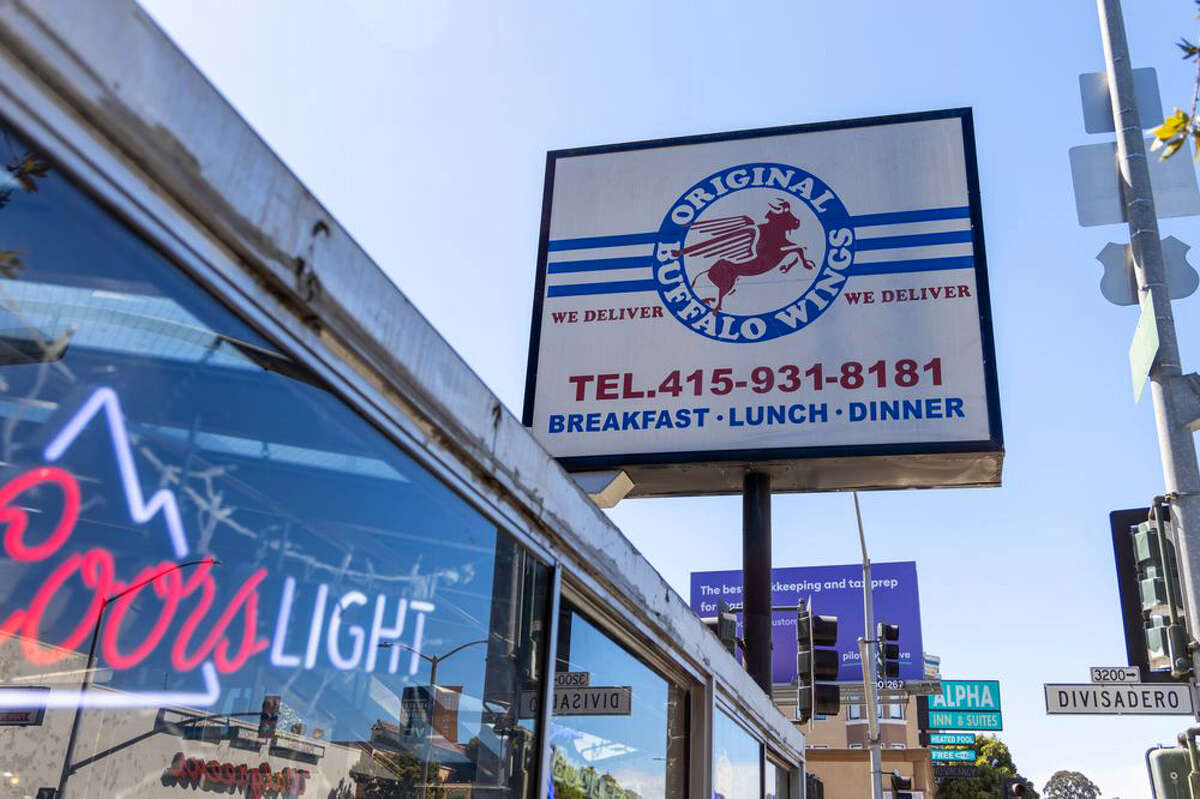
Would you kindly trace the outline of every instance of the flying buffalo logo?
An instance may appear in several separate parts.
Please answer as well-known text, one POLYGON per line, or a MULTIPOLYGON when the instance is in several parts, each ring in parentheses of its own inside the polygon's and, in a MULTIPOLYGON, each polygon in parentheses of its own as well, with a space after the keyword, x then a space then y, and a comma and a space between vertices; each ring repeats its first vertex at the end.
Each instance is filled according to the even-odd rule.
POLYGON ((741 343, 768 340, 804 329, 828 309, 841 293, 854 258, 854 231, 844 204, 827 184, 801 168, 779 163, 750 163, 728 167, 695 183, 682 194, 665 215, 655 239, 654 284, 666 310, 687 327, 712 340, 741 343))

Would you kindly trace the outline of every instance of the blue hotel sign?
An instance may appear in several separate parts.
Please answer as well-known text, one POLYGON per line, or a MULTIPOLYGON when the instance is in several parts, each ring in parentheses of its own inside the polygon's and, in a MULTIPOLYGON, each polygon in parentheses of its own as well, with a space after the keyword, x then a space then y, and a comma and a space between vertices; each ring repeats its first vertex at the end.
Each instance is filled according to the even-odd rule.
POLYGON ((922 727, 927 730, 997 731, 1002 729, 1002 721, 999 682, 994 680, 942 680, 942 692, 931 697, 920 704, 922 727))
POLYGON ((942 690, 941 694, 930 697, 929 704, 930 710, 986 711, 999 713, 1001 709, 999 682, 994 680, 941 680, 942 690))

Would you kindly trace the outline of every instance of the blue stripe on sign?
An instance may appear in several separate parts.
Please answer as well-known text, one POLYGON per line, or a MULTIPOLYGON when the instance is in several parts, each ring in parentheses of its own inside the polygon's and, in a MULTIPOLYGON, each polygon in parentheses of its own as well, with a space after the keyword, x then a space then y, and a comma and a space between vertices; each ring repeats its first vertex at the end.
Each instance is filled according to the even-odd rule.
POLYGON ((973 256, 961 256, 959 257, 924 259, 855 264, 852 270, 852 276, 889 274, 927 271, 935 271, 964 268, 974 268, 973 256))
POLYGON ((549 286, 547 293, 547 297, 558 297, 603 294, 626 293, 656 290, 655 282, 651 280, 632 280, 624 281, 549 286))
POLYGON ((966 206, 959 207, 942 208, 851 216, 850 221, 856 227, 871 225, 878 225, 965 218, 970 218, 970 208, 966 206))
POLYGON ((657 238, 657 232, 606 236, 552 240, 548 242, 548 251, 553 252, 557 251, 653 243, 657 238))
POLYGON ((584 260, 560 262, 553 262, 548 264, 548 273, 553 274, 633 268, 650 268, 653 264, 653 258, 649 256, 637 257, 584 260))
POLYGON ((854 245, 856 251, 885 249, 905 247, 913 247, 955 243, 971 243, 973 234, 971 230, 956 231, 873 238, 865 239, 861 238, 856 241, 854 245))

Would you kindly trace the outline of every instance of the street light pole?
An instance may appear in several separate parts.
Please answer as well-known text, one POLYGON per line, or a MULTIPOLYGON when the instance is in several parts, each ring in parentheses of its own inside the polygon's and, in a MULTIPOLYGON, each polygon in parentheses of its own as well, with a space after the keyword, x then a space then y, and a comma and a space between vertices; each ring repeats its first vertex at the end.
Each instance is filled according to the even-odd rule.
POLYGON ((438 668, 440 663, 468 647, 488 643, 489 639, 480 639, 465 643, 439 655, 428 655, 398 641, 383 642, 378 645, 382 648, 386 648, 396 645, 409 651, 430 663, 430 686, 429 727, 426 731, 421 775, 422 797, 426 797, 428 793, 428 774, 430 755, 434 707, 437 700, 437 686, 438 668))
POLYGON ((873 799, 883 799, 881 745, 881 738, 879 726, 879 704, 874 639, 875 625, 871 570, 857 491, 852 492, 862 555, 865 636, 858 638, 865 696, 867 701, 868 725, 868 747, 870 755, 871 786, 873 799))
MULTIPOLYGON (((1174 324, 1139 112, 1137 105, 1120 0, 1097 0, 1097 6, 1116 136, 1118 162, 1139 297, 1150 296, 1159 345, 1150 373, 1150 391, 1154 409, 1166 493, 1171 503, 1172 519, 1180 533, 1177 542, 1190 636, 1200 634, 1200 470, 1192 435, 1174 389, 1183 380, 1178 342, 1174 324)), ((1200 674, 1200 650, 1193 652, 1193 665, 1200 674)))
POLYGON ((208 563, 219 566, 221 561, 209 557, 177 564, 101 600, 91 638, 87 660, 80 686, 80 699, 74 709, 74 714, 64 756, 64 760, 56 795, 57 799, 63 799, 67 783, 73 770, 72 765, 75 746, 81 721, 82 703, 95 665, 95 651, 104 612, 112 602, 168 573, 191 566, 208 563))

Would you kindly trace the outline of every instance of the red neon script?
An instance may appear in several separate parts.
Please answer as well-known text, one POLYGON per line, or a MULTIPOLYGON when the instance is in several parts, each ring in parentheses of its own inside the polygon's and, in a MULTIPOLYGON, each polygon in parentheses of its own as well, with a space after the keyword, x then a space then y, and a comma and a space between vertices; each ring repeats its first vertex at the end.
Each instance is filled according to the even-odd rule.
MULTIPOLYGON (((106 600, 133 585, 139 586, 112 602, 99 643, 105 660, 114 668, 136 667, 158 648, 188 598, 197 596, 171 648, 173 667, 185 673, 211 657, 219 672, 230 673, 239 670, 251 656, 267 648, 270 642, 256 636, 259 604, 257 589, 268 573, 262 567, 252 572, 212 622, 208 623, 217 589, 212 573, 214 559, 208 557, 185 573, 169 560, 143 569, 127 581, 117 578, 114 556, 108 550, 98 547, 62 558, 38 587, 28 607, 15 609, 0 624, 0 636, 22 635, 24 656, 33 664, 46 665, 56 663, 78 648, 93 631, 106 600), (91 595, 77 625, 56 645, 42 645, 41 626, 48 606, 60 591, 72 589, 80 583, 91 595), (125 650, 120 646, 121 623, 133 602, 148 589, 158 601, 158 615, 143 639, 125 650), (231 635, 231 629, 240 619, 240 630, 231 635), (192 639, 200 632, 200 642, 194 645, 192 639)), ((59 555, 76 527, 80 508, 80 489, 74 476, 62 468, 42 467, 25 472, 0 488, 0 525, 4 525, 3 552, 14 560, 28 563, 45 562, 59 555), (41 542, 27 540, 29 514, 16 503, 32 489, 49 486, 63 495, 60 515, 49 534, 41 542)))

